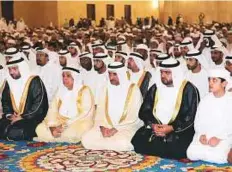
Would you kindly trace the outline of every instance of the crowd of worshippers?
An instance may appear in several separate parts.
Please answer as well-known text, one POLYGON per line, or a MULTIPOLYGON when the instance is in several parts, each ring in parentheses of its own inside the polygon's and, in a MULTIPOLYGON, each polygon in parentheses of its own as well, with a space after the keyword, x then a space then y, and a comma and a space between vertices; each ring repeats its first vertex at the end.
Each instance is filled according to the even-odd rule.
POLYGON ((178 159, 187 158, 193 161, 202 160, 217 163, 223 163, 232 162, 232 96, 231 92, 232 56, 232 33, 229 28, 218 24, 208 26, 190 25, 178 28, 158 25, 151 29, 142 30, 134 27, 107 29, 103 28, 79 29, 66 29, 44 28, 26 29, 22 31, 13 31, 1 30, 0 35, 0 81, 1 103, 0 138, 11 141, 26 140, 49 142, 62 142, 81 143, 87 149, 102 149, 120 151, 134 151, 141 154, 158 156, 164 158, 178 159))

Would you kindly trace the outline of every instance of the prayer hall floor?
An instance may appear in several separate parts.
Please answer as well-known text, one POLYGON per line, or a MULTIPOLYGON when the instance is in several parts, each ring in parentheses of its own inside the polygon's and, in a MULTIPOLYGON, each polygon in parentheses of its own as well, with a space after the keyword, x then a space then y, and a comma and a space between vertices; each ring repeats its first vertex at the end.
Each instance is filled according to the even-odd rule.
POLYGON ((84 149, 80 144, 56 143, 32 142, 26 142, 22 141, 18 142, 14 142, 0 141, 0 172, 16 172, 21 171, 32 172, 79 172, 98 171, 121 172, 140 171, 144 172, 146 171, 150 172, 159 171, 169 172, 180 171, 199 171, 206 172, 215 171, 232 172, 232 166, 228 164, 218 165, 200 161, 196 162, 190 162, 187 160, 178 161, 174 160, 162 159, 158 157, 150 156, 143 156, 134 152, 121 152, 100 150, 96 151, 84 149))

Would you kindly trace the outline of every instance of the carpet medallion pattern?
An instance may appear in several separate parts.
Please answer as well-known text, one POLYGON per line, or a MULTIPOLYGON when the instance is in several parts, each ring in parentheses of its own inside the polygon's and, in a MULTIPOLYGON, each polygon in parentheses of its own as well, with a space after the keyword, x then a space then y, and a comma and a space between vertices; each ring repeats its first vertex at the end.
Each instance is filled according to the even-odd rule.
POLYGON ((122 152, 102 150, 88 150, 83 148, 81 144, 55 143, 33 142, 14 142, 0 141, 0 172, 94 172, 92 171, 99 172, 103 171, 112 172, 161 172, 228 172, 232 172, 232 166, 229 164, 213 164, 201 161, 193 162, 186 159, 177 161, 177 160, 164 159, 153 156, 143 156, 132 151, 130 152, 122 152))
POLYGON ((130 171, 133 169, 135 170, 144 169, 144 167, 149 167, 153 166, 159 162, 159 158, 152 156, 144 156, 137 154, 133 152, 120 152, 104 150, 85 150, 82 146, 78 145, 72 145, 68 146, 62 146, 51 149, 47 149, 33 153, 28 156, 24 157, 20 162, 20 167, 26 171, 34 170, 53 171, 65 172, 72 171, 130 171))

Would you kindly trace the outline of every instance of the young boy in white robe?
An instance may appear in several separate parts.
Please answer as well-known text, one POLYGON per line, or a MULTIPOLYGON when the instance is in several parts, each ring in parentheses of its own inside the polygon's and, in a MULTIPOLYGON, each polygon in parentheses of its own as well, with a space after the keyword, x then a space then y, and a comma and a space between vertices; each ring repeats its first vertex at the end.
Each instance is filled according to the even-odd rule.
POLYGON ((223 69, 212 69, 209 73, 209 88, 211 93, 209 94, 200 102, 196 116, 194 125, 195 133, 193 140, 189 147, 187 151, 187 157, 191 160, 200 160, 207 161, 213 163, 217 163, 221 164, 223 163, 227 163, 227 157, 231 147, 232 141, 232 127, 231 123, 232 119, 232 105, 231 107, 232 100, 232 96, 227 92, 225 90, 229 77, 229 73, 223 69))

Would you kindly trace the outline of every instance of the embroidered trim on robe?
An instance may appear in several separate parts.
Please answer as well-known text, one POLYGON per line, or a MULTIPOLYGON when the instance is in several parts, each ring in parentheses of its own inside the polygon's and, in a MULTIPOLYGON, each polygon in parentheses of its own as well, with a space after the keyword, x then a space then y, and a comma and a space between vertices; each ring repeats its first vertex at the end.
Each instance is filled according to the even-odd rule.
POLYGON ((6 82, 5 80, 0 88, 0 93, 2 93, 2 92, 5 87, 6 82))
POLYGON ((26 83, 23 93, 21 97, 19 107, 16 106, 15 100, 13 95, 11 91, 10 93, 11 101, 12 103, 13 109, 17 114, 22 115, 24 111, 25 106, 28 93, 30 84, 31 82, 36 76, 30 76, 26 83))
MULTIPOLYGON (((128 92, 126 100, 124 105, 124 109, 121 117, 119 121, 119 123, 123 122, 126 119, 129 105, 130 100, 131 100, 133 88, 135 87, 135 84, 131 84, 128 90, 128 92)), ((110 118, 108 111, 108 89, 106 92, 105 107, 105 113, 108 124, 110 124, 113 128, 113 124, 110 118)))
POLYGON ((130 75, 129 71, 126 72, 128 80, 130 80, 130 75))
MULTIPOLYGON (((85 89, 89 89, 91 97, 91 102, 93 105, 93 96, 91 91, 88 86, 83 86, 78 92, 77 101, 76 106, 77 104, 77 108, 78 116, 83 113, 84 109, 83 111, 83 107, 82 103, 83 104, 82 100, 83 96, 83 92, 85 89)), ((62 104, 62 102, 59 98, 58 103, 58 120, 60 124, 65 124, 70 118, 64 116, 59 113, 59 110, 62 104)))
MULTIPOLYGON (((172 117, 168 123, 169 124, 173 122, 173 120, 174 122, 176 118, 180 109, 181 104, 183 96, 183 92, 185 87, 187 83, 187 80, 184 80, 182 83, 180 88, 179 89, 176 101, 174 112, 173 111, 172 117)), ((153 109, 153 114, 154 116, 160 124, 162 124, 161 122, 156 115, 156 108, 158 101, 159 97, 158 99, 158 87, 156 90, 157 95, 155 95, 155 97, 153 109)))
POLYGON ((140 88, 140 87, 142 84, 146 74, 146 71, 144 71, 137 84, 139 88, 140 88))

